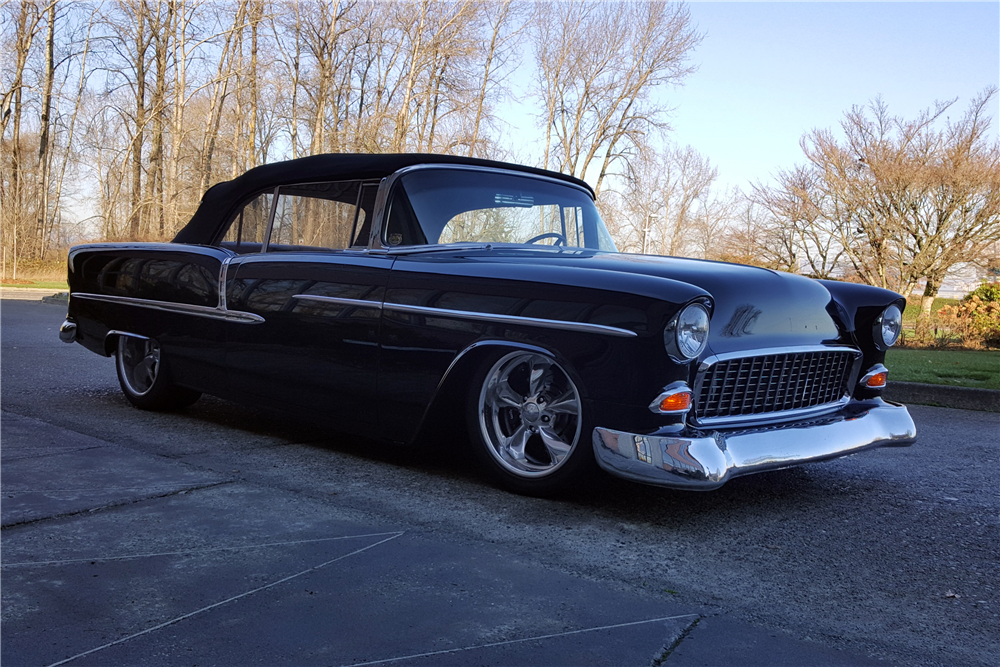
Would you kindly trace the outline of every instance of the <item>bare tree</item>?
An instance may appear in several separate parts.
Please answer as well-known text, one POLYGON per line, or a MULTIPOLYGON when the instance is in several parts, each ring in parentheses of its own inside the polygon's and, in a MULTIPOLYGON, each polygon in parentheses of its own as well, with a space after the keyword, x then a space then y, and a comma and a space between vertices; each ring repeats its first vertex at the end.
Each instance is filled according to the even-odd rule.
POLYGON ((800 248, 823 261, 812 266, 827 271, 840 252, 863 281, 900 291, 909 297, 923 284, 921 320, 926 320, 947 271, 957 264, 980 257, 1000 236, 1000 145, 988 138, 988 107, 998 90, 991 86, 975 98, 957 122, 944 117, 955 101, 939 103, 910 120, 890 115, 886 105, 879 99, 866 107, 854 107, 842 120, 843 141, 827 130, 813 130, 801 142, 808 164, 803 168, 781 174, 776 188, 758 190, 756 196, 780 222, 797 231, 800 248))
POLYGON ((779 172, 777 185, 768 187, 758 183, 754 187, 748 207, 757 209, 758 214, 763 216, 762 227, 773 231, 762 236, 766 243, 760 247, 760 256, 772 262, 780 257, 779 265, 788 260, 789 270, 801 270, 811 277, 825 279, 833 278, 841 272, 841 261, 845 253, 837 226, 824 216, 824 193, 811 170, 800 166, 791 170, 779 172), (784 251, 777 255, 773 252, 776 248, 784 251))
POLYGON ((534 32, 535 57, 540 79, 537 93, 544 107, 545 147, 544 166, 582 177, 590 176, 598 193, 613 166, 636 155, 651 133, 666 128, 666 106, 652 94, 666 84, 677 84, 695 69, 687 61, 700 38, 691 24, 690 14, 684 4, 660 2, 598 3, 573 1, 540 5, 534 32), (592 164, 597 173, 588 174, 592 164))
POLYGON ((488 3, 483 13, 488 29, 488 40, 483 40, 478 61, 482 72, 474 100, 475 112, 471 120, 467 151, 468 157, 482 153, 481 138, 481 130, 489 115, 489 102, 500 85, 498 74, 503 71, 514 56, 517 41, 527 26, 527 22, 518 20, 518 7, 510 0, 503 0, 493 3, 488 3))
MULTIPOLYGON (((4 241, 3 246, 5 273, 7 268, 7 255, 9 251, 13 266, 13 276, 16 280, 18 259, 22 251, 19 244, 26 231, 24 172, 21 127, 24 111, 24 95, 26 67, 42 16, 38 6, 29 2, 21 2, 13 16, 4 21, 4 27, 14 25, 13 54, 14 67, 12 80, 4 91, 0 124, 0 134, 6 141, 9 122, 12 131, 7 150, 2 151, 9 156, 9 164, 4 159, 3 198, 2 212, 4 241)), ((13 12, 12 5, 3 6, 4 13, 13 12)))
POLYGON ((729 211, 729 204, 725 196, 717 193, 713 186, 717 178, 717 171, 706 158, 690 147, 669 146, 662 150, 647 149, 630 162, 628 171, 624 179, 622 204, 628 213, 624 221, 618 224, 618 239, 622 249, 646 253, 677 256, 696 254, 697 240, 702 240, 702 253, 707 251, 706 241, 715 235, 724 223, 729 211))

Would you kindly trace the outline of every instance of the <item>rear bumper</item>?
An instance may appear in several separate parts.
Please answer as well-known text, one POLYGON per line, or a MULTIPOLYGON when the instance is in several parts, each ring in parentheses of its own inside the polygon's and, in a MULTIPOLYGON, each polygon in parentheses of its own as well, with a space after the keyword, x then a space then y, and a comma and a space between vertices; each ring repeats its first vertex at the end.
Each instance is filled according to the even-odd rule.
POLYGON ((742 429, 698 430, 686 429, 677 433, 659 432, 649 435, 640 435, 598 427, 593 430, 593 445, 597 462, 607 472, 630 480, 659 486, 695 490, 713 490, 733 477, 846 456, 870 448, 885 446, 908 446, 916 440, 916 429, 906 407, 875 399, 870 401, 851 403, 834 415, 805 422, 742 429))
POLYGON ((76 342, 77 327, 76 323, 66 319, 59 329, 59 337, 62 342, 69 343, 76 342))

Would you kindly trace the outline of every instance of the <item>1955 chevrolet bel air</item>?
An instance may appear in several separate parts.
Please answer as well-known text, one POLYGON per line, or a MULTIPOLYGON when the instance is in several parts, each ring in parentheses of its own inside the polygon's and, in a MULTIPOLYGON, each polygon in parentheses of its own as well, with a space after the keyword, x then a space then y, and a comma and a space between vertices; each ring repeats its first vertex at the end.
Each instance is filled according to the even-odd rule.
POLYGON ((68 254, 69 309, 59 336, 105 356, 114 355, 122 392, 135 407, 159 411, 191 405, 202 393, 287 411, 343 431, 408 444, 441 420, 464 423, 478 457, 499 483, 516 492, 546 496, 579 484, 598 468, 633 481, 682 489, 713 490, 735 476, 839 457, 873 447, 912 444, 917 433, 906 408, 880 398, 888 378, 883 357, 900 333, 903 298, 887 290, 716 262, 618 253, 598 213, 590 187, 574 177, 513 164, 438 155, 320 155, 258 167, 208 190, 194 216, 169 244, 114 243, 77 245, 68 254))

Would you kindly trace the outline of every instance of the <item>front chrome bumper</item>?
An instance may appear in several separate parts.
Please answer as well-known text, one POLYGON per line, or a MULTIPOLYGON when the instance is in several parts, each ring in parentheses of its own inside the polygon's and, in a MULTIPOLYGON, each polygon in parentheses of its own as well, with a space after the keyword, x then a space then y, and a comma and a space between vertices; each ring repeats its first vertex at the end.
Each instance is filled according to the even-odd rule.
POLYGON ((630 480, 660 486, 693 490, 711 490, 719 487, 732 477, 846 456, 870 448, 885 446, 908 446, 916 440, 916 429, 906 407, 875 399, 861 403, 852 403, 834 415, 806 422, 738 429, 700 430, 687 429, 675 434, 662 431, 651 435, 639 435, 598 427, 593 430, 593 445, 597 462, 607 472, 630 480))

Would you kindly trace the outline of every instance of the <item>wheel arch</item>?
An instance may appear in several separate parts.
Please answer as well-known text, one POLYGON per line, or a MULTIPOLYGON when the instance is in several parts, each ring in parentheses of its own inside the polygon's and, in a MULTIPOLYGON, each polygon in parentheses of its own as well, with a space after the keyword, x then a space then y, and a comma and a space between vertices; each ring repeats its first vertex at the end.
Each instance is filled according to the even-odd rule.
POLYGON ((464 411, 462 420, 448 419, 455 412, 448 407, 453 405, 464 405, 470 381, 475 373, 487 358, 516 351, 526 351, 545 355, 553 358, 566 370, 583 398, 587 396, 585 385, 572 363, 557 351, 533 344, 500 339, 486 339, 472 343, 456 355, 441 378, 415 432, 413 443, 419 443, 433 437, 433 425, 439 425, 464 427, 464 411))
POLYGON ((117 352, 119 338, 127 336, 150 341, 150 337, 122 330, 109 330, 105 335, 103 344, 105 355, 109 357, 115 355, 117 352))

